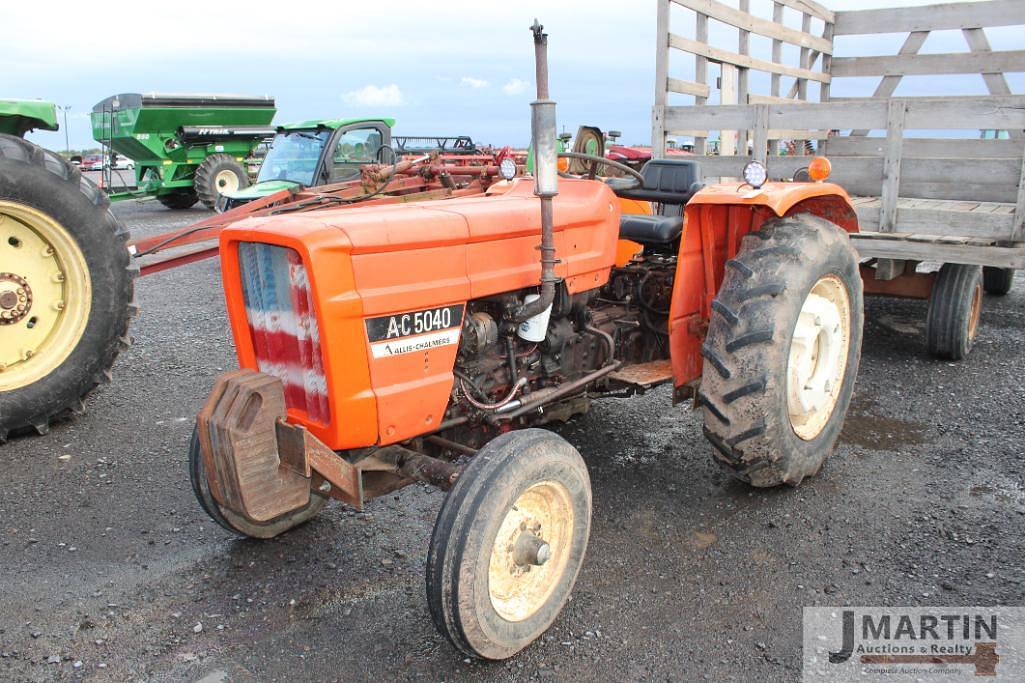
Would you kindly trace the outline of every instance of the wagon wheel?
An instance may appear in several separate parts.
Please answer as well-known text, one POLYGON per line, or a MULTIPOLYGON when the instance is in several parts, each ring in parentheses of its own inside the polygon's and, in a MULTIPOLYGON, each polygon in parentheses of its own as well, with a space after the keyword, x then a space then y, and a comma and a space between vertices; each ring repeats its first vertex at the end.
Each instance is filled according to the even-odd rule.
POLYGON ((931 354, 938 358, 950 360, 961 360, 967 356, 973 346, 977 334, 983 299, 983 267, 970 265, 948 263, 943 265, 938 273, 930 295, 926 326, 927 345, 931 354))
POLYGON ((432 535, 427 568, 427 591, 430 610, 436 626, 459 649, 469 655, 492 660, 506 659, 527 646, 552 625, 570 595, 586 551, 591 515, 591 489, 586 467, 578 452, 564 439, 546 430, 529 429, 503 434, 484 446, 464 470, 444 502, 432 535))

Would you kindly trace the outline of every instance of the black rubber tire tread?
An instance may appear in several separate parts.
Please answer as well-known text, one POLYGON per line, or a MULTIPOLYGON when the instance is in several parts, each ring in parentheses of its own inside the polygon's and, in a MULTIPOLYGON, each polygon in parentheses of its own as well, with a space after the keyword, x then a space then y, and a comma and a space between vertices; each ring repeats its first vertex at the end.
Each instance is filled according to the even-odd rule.
POLYGON ((33 428, 40 434, 47 432, 51 422, 84 411, 84 398, 96 387, 111 380, 110 370, 119 353, 129 345, 128 326, 136 308, 134 304, 134 279, 138 272, 132 263, 127 247, 129 233, 111 212, 107 195, 82 175, 79 169, 58 155, 17 137, 0 134, 0 198, 30 206, 48 215, 65 228, 81 249, 90 275, 92 295, 90 314, 81 338, 66 360, 46 377, 32 384, 0 394, 0 443, 11 433, 33 428))
POLYGON ((167 208, 173 210, 182 210, 189 209, 197 203, 198 197, 195 191, 190 188, 180 190, 176 190, 170 193, 158 195, 156 200, 167 208))
POLYGON ((968 355, 974 342, 974 336, 970 332, 970 326, 973 302, 977 289, 982 286, 983 270, 982 266, 948 263, 942 265, 937 275, 930 295, 926 323, 926 340, 929 353, 938 359, 949 360, 962 360, 968 355))
POLYGON ((1009 293, 1013 284, 1015 269, 1009 268, 1000 268, 987 266, 983 268, 983 284, 986 293, 995 296, 1003 296, 1009 293))
POLYGON ((484 446, 463 470, 447 496, 434 526, 427 561, 426 584, 429 611, 437 628, 461 652, 477 658, 497 660, 509 658, 526 647, 552 625, 569 597, 585 556, 591 517, 591 487, 585 463, 573 446, 552 432, 541 429, 524 429, 500 435, 484 446), (504 513, 524 489, 536 480, 540 471, 550 479, 553 472, 572 478, 578 489, 568 486, 574 498, 575 514, 584 522, 574 527, 575 545, 564 574, 548 603, 537 612, 523 621, 514 623, 503 620, 488 602, 482 612, 478 594, 473 590, 482 579, 486 591, 487 570, 479 570, 474 560, 479 557, 482 544, 488 544, 487 525, 500 523, 498 512, 504 513))
POLYGON ((231 170, 239 178, 239 190, 250 185, 247 171, 235 158, 228 154, 219 153, 208 156, 199 166, 194 175, 193 187, 199 199, 208 209, 216 209, 217 202, 221 195, 215 180, 217 175, 224 170, 231 170))
POLYGON ((308 505, 302 509, 262 523, 254 523, 221 507, 211 495, 200 450, 198 435, 194 427, 189 445, 188 462, 189 478, 195 497, 206 514, 223 528, 237 535, 250 538, 263 539, 273 538, 290 529, 305 523, 317 515, 327 502, 327 498, 316 493, 312 494, 308 505))
POLYGON ((702 351, 705 360, 698 402, 704 409, 704 434, 712 445, 714 458, 737 478, 759 488, 784 484, 795 485, 817 472, 834 447, 847 412, 859 366, 863 328, 863 292, 856 253, 847 234, 835 224, 807 213, 766 222, 760 231, 744 236, 738 255, 727 262, 724 279, 713 303, 713 312, 702 351), (827 274, 835 274, 847 286, 852 312, 850 346, 843 384, 833 414, 819 435, 808 441, 801 439, 792 428, 787 407, 786 376, 791 336, 801 308, 814 283, 827 274))

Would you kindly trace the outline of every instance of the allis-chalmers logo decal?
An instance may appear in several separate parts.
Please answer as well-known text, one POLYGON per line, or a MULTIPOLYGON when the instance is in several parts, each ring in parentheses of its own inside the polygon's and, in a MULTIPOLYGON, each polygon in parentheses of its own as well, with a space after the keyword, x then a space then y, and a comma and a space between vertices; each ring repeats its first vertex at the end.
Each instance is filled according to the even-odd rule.
POLYGON ((1025 676, 1025 608, 965 607, 902 608, 856 607, 852 608, 805 608, 804 618, 805 652, 805 681, 841 681, 968 680, 978 677, 995 677, 999 680, 1022 680, 1025 676))
POLYGON ((428 350, 438 347, 458 343, 464 306, 460 304, 365 319, 365 323, 373 357, 382 358, 428 350))

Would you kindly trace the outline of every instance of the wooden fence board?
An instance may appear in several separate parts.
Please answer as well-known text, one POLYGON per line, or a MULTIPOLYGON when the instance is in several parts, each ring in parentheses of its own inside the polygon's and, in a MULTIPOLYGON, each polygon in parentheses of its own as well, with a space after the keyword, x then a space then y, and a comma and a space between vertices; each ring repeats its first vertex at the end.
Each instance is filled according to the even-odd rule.
POLYGON ((754 58, 711 46, 698 40, 694 40, 670 33, 669 42, 671 47, 695 54, 712 61, 729 63, 741 67, 750 68, 762 71, 823 82, 830 82, 830 75, 810 69, 792 67, 754 58))
MULTIPOLYGON (((905 155, 912 157, 947 157, 972 159, 980 157, 1020 159, 1023 151, 1021 143, 1012 140, 996 139, 914 138, 906 137, 903 142, 905 155)), ((824 152, 828 157, 853 156, 882 156, 885 144, 886 137, 857 137, 844 135, 829 137, 824 152)))
POLYGON ((887 9, 843 11, 835 13, 835 35, 855 35, 956 29, 1025 24, 1025 4, 1019 0, 990 0, 986 2, 966 2, 913 7, 904 7, 887 9))
POLYGON ((709 17, 746 31, 806 48, 811 48, 823 53, 832 54, 832 43, 805 30, 792 29, 782 24, 760 18, 744 11, 732 8, 714 0, 672 0, 679 5, 703 13, 709 17))
POLYGON ((938 54, 908 54, 892 56, 852 57, 833 57, 831 64, 831 75, 838 78, 842 77, 929 75, 965 74, 1025 71, 1025 50, 1009 50, 1003 51, 938 54))

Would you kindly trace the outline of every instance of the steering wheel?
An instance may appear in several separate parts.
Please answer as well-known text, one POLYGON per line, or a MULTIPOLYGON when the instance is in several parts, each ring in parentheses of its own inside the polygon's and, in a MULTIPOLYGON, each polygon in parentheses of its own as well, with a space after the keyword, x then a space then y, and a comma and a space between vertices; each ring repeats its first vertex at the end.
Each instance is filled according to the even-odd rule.
POLYGON ((643 176, 636 170, 624 164, 603 157, 577 152, 562 152, 558 154, 558 158, 569 158, 578 159, 591 162, 590 168, 586 177, 593 180, 596 176, 597 166, 602 165, 611 167, 621 171, 632 177, 635 182, 627 185, 617 185, 616 190, 632 190, 642 187, 645 181, 643 176))

